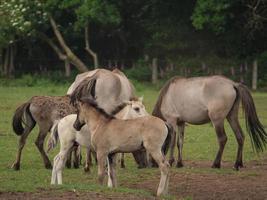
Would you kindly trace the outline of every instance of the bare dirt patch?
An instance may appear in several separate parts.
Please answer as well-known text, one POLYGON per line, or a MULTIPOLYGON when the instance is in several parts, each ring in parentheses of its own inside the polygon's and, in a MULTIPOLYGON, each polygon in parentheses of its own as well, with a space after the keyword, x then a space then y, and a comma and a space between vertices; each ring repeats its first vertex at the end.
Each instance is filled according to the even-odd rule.
MULTIPOLYGON (((170 181, 170 194, 178 199, 188 198, 205 200, 210 199, 233 199, 238 200, 249 199, 262 200, 267 199, 267 159, 259 161, 253 161, 246 164, 246 167, 237 172, 229 170, 229 172, 221 172, 217 170, 209 170, 211 162, 203 161, 192 161, 184 162, 186 166, 194 169, 185 171, 177 169, 172 169, 170 181)), ((119 193, 109 194, 93 192, 61 191, 40 190, 34 193, 26 192, 10 192, 0 193, 0 199, 54 199, 58 200, 79 199, 94 199, 98 200, 113 199, 154 199, 154 197, 148 198, 143 197, 132 194, 125 194, 119 193)), ((137 183, 129 183, 125 182, 120 184, 124 187, 143 189, 155 193, 159 179, 159 175, 148 180, 137 183)), ((230 169, 234 163, 224 162, 222 167, 230 169)))

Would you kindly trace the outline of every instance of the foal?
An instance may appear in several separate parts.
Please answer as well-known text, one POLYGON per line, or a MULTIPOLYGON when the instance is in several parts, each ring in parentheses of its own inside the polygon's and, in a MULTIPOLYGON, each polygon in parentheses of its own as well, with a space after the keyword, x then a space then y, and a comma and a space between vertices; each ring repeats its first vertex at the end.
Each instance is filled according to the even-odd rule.
POLYGON ((86 122, 91 133, 91 139, 92 145, 96 152, 98 161, 98 179, 100 184, 103 184, 105 175, 105 163, 107 156, 110 168, 109 171, 110 180, 108 186, 113 187, 117 186, 115 170, 115 154, 123 152, 131 152, 145 148, 148 153, 156 160, 161 172, 161 176, 159 186, 157 191, 157 195, 166 194, 168 189, 169 169, 169 164, 162 151, 170 142, 172 131, 161 119, 151 116, 140 117, 135 119, 123 120, 117 119, 112 116, 107 114, 103 109, 99 108, 96 102, 90 98, 79 98, 76 105, 78 109, 77 119, 74 124, 75 130, 80 130, 86 122))
MULTIPOLYGON (((86 161, 85 171, 90 171, 89 165, 90 165, 88 156, 90 155, 91 141, 91 135, 87 125, 84 125, 80 131, 76 131, 73 126, 77 116, 76 114, 72 114, 67 116, 63 118, 57 123, 53 127, 51 132, 51 136, 48 142, 49 146, 48 151, 53 148, 54 148, 59 138, 60 144, 60 152, 55 156, 54 161, 53 169, 52 173, 51 184, 62 184, 62 171, 64 167, 64 164, 66 160, 68 152, 69 152, 76 141, 78 144, 87 148, 87 152, 86 161)), ((117 114, 114 112, 116 114, 116 118, 123 119, 131 119, 148 115, 147 111, 146 111, 141 99, 136 100, 133 100, 123 104, 116 110, 117 114)))

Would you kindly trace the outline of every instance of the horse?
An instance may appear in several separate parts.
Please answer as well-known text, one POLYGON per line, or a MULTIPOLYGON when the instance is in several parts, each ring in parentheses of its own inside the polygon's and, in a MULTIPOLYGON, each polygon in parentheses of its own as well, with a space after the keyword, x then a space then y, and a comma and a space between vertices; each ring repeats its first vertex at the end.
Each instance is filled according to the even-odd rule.
MULTIPOLYGON (((242 102, 243 108, 245 114, 246 126, 248 132, 251 139, 253 149, 257 151, 263 151, 266 145, 267 139, 267 135, 262 124, 259 120, 257 114, 253 99, 249 90, 245 85, 233 81, 223 76, 209 76, 205 77, 200 77, 188 78, 174 77, 167 82, 162 88, 154 108, 152 115, 156 116, 170 123, 174 127, 178 126, 178 137, 177 141, 178 153, 178 158, 176 167, 183 167, 182 156, 182 151, 184 139, 184 135, 185 123, 199 125, 211 122, 217 135, 219 147, 216 157, 212 165, 213 168, 220 168, 223 151, 227 140, 227 138, 224 127, 224 120, 227 119, 235 135, 238 145, 236 160, 234 165, 234 169, 239 170, 239 168, 243 167, 243 159, 242 159, 244 140, 245 138, 238 120, 238 113, 240 101, 242 102)), ((173 153, 174 147, 172 147, 170 164, 174 163, 173 153)), ((175 142, 175 137, 173 139, 175 142)))
POLYGON ((44 164, 46 169, 51 169, 52 167, 51 163, 44 149, 43 144, 46 136, 48 132, 49 132, 55 121, 60 119, 70 114, 76 113, 76 109, 70 104, 70 100, 69 96, 35 96, 17 108, 14 114, 12 121, 12 126, 15 133, 20 136, 17 155, 15 161, 12 166, 13 169, 18 170, 20 169, 21 154, 25 144, 28 136, 37 123, 39 127, 39 133, 35 143, 43 159, 44 164))
POLYGON ((108 187, 116 187, 117 185, 115 169, 115 157, 116 153, 126 152, 133 152, 145 148, 148 153, 153 157, 159 166, 161 172, 161 176, 157 194, 159 196, 167 193, 169 176, 169 164, 162 151, 166 148, 170 141, 172 132, 170 127, 162 120, 153 116, 148 116, 125 120, 117 119, 107 113, 101 108, 97 104, 95 100, 89 97, 83 97, 77 100, 76 104, 78 111, 77 117, 73 126, 76 130, 80 130, 86 123, 91 133, 91 143, 96 152, 98 161, 98 180, 103 186, 105 174, 105 161, 108 156, 108 170, 110 179, 108 182, 108 187))
MULTIPOLYGON (((52 128, 51 136, 48 142, 49 146, 48 152, 55 147, 58 140, 60 141, 60 152, 55 156, 51 180, 51 184, 62 184, 62 173, 68 152, 69 152, 76 141, 78 144, 87 148, 86 164, 84 170, 90 172, 90 160, 88 157, 90 152, 91 146, 91 136, 90 131, 87 125, 83 126, 80 131, 74 129, 73 125, 77 117, 75 113, 62 118, 57 124, 56 122, 52 128)), ((112 113, 116 118, 121 119, 131 119, 148 115, 147 111, 146 111, 141 99, 139 99, 128 101, 120 106, 112 113)))
POLYGON ((84 81, 91 80, 88 84, 88 86, 82 95, 90 95, 96 98, 97 103, 109 114, 117 107, 125 101, 129 100, 135 97, 134 93, 135 91, 134 87, 124 74, 124 73, 117 69, 111 71, 104 69, 96 69, 96 70, 85 72, 76 76, 75 81, 72 83, 67 92, 67 95, 71 95, 76 88, 84 81))
MULTIPOLYGON (((111 71, 104 69, 98 69, 91 71, 80 74, 76 76, 75 80, 69 88, 66 95, 70 95, 76 98, 86 97, 87 96, 91 96, 95 99, 99 106, 105 110, 109 114, 111 114, 113 110, 126 101, 135 98, 134 92, 136 91, 134 87, 124 74, 124 73, 117 69, 111 71), (79 93, 75 93, 76 89, 80 91, 79 93), (79 89, 82 88, 82 90, 79 89)), ((140 151, 142 152, 137 152, 133 153, 135 160, 138 164, 138 168, 142 168, 146 167, 146 152, 140 151)), ((121 166, 124 167, 123 160, 122 158, 121 166)))

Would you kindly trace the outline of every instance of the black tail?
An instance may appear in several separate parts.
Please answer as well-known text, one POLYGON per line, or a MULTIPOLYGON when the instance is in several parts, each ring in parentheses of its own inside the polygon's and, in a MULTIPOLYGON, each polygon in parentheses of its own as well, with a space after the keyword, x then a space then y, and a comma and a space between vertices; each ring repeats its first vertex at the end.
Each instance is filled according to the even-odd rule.
POLYGON ((31 120, 31 128, 33 128, 34 127, 36 122, 35 121, 32 116, 29 109, 31 103, 32 102, 28 101, 17 108, 14 114, 12 121, 12 125, 14 132, 18 135, 22 135, 24 133, 24 129, 25 129, 23 126, 24 123, 24 126, 30 126, 27 123, 28 120, 31 120), (25 119, 26 117, 26 121, 25 119))
POLYGON ((238 92, 238 96, 240 97, 245 115, 246 127, 250 137, 253 148, 254 150, 255 148, 257 152, 262 151, 266 148, 267 138, 267 134, 265 131, 263 126, 259 120, 253 99, 249 90, 245 85, 241 84, 239 84, 236 88, 238 92))
POLYGON ((165 124, 168 130, 168 133, 166 138, 164 142, 162 147, 162 151, 164 154, 165 155, 167 154, 172 138, 173 133, 174 135, 174 130, 171 124, 170 124, 166 122, 165 123, 165 124))

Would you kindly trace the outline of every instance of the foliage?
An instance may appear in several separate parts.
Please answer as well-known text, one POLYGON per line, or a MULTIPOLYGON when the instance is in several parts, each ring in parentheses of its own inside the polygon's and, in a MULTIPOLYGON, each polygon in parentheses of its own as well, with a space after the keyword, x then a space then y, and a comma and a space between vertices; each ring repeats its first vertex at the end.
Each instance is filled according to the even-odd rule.
POLYGON ((30 1, 26 0, 3 0, 0 4, 0 47, 5 47, 9 43, 13 43, 15 40, 33 35, 36 28, 42 24, 47 21, 47 13, 43 11, 43 4, 41 1, 37 0, 30 1))
POLYGON ((136 64, 136 66, 130 69, 127 69, 125 72, 127 76, 128 77, 137 81, 145 81, 149 82, 151 79, 151 66, 147 63, 142 60, 138 60, 140 61, 136 64))

